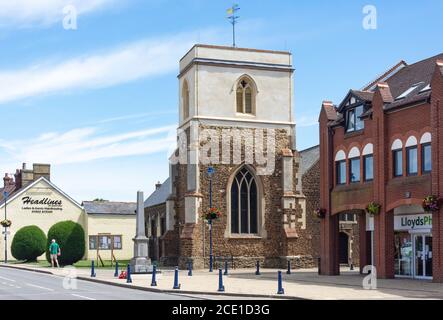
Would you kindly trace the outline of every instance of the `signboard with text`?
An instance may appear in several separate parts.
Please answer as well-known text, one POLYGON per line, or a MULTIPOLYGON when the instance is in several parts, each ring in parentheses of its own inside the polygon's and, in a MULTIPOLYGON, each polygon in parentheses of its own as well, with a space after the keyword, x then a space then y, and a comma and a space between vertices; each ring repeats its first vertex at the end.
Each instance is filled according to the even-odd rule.
POLYGON ((399 231, 409 231, 413 230, 432 229, 432 214, 418 214, 416 215, 402 215, 394 216, 394 230, 399 231))

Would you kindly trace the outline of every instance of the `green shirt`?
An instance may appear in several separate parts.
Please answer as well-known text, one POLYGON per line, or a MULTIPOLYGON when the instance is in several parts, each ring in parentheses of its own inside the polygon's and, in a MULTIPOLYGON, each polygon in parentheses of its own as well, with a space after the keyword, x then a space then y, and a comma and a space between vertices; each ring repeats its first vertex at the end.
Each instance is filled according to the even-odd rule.
POLYGON ((51 243, 50 247, 49 248, 50 254, 58 254, 59 250, 59 245, 56 243, 51 243))

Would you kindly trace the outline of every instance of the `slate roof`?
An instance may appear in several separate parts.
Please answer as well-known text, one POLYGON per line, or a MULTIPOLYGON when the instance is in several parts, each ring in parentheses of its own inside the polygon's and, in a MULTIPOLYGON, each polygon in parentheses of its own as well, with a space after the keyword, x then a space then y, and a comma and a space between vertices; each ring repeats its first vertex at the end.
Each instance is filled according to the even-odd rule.
MULTIPOLYGON (((431 90, 421 91, 430 84, 437 60, 443 60, 443 53, 438 54, 438 55, 422 60, 410 65, 408 65, 403 61, 385 73, 386 79, 383 79, 385 83, 389 86, 394 101, 390 103, 386 103, 384 107, 386 111, 413 104, 427 101, 431 95, 431 90), (396 99, 415 85, 418 85, 416 89, 411 92, 403 99, 396 99)), ((374 93, 369 91, 369 87, 371 90, 376 87, 374 81, 370 85, 363 90, 351 90, 350 92, 359 97, 364 101, 371 102, 373 98, 374 93)), ((343 113, 339 113, 335 121, 331 121, 328 125, 332 126, 338 125, 343 122, 343 113)), ((372 108, 368 108, 361 117, 366 117, 372 113, 372 108)), ((345 100, 342 104, 347 101, 345 100)))
POLYGON ((302 176, 303 175, 320 159, 320 149, 319 145, 315 146, 299 152, 300 154, 300 168, 299 172, 302 176))
POLYGON ((82 204, 87 214, 96 215, 101 215, 99 214, 108 215, 135 215, 136 207, 136 202, 121 202, 99 201, 84 201, 82 204))
POLYGON ((144 208, 156 206, 161 204, 166 203, 166 201, 169 196, 170 185, 171 181, 169 177, 164 183, 147 198, 144 204, 144 208))

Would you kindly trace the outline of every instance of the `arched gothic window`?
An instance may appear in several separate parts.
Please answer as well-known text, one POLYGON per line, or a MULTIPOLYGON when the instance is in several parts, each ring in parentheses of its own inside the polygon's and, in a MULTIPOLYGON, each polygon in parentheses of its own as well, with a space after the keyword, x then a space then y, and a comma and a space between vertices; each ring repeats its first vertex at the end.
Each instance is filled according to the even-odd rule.
POLYGON ((238 83, 236 92, 237 108, 237 112, 240 113, 250 114, 254 114, 255 94, 254 87, 251 80, 244 76, 238 83))
POLYGON ((188 82, 185 80, 183 84, 182 91, 182 100, 183 114, 183 118, 184 120, 188 118, 189 116, 189 89, 188 82))
POLYGON ((236 175, 233 181, 231 188, 231 234, 258 234, 258 193, 256 180, 247 168, 242 168, 236 175))

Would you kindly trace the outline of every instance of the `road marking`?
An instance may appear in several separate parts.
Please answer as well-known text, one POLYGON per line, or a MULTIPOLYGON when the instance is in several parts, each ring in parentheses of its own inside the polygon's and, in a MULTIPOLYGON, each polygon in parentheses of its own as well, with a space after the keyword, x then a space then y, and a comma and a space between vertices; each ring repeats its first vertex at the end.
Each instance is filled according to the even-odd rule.
POLYGON ((96 299, 80 295, 76 294, 70 294, 73 296, 89 300, 96 300, 96 299))
POLYGON ((7 281, 16 282, 15 280, 0 276, 0 279, 7 280, 7 281))
POLYGON ((28 286, 33 287, 45 290, 52 291, 56 291, 53 289, 44 287, 28 283, 25 284, 28 286))

